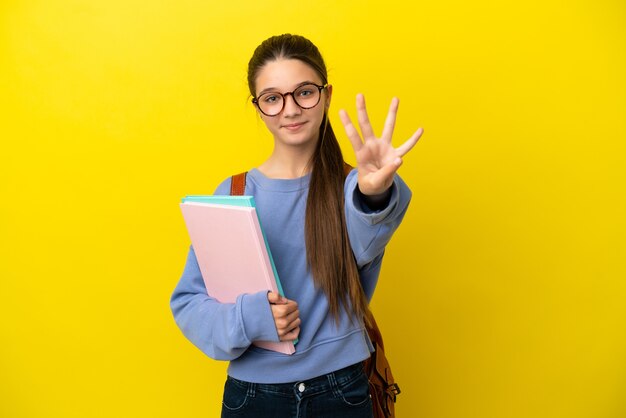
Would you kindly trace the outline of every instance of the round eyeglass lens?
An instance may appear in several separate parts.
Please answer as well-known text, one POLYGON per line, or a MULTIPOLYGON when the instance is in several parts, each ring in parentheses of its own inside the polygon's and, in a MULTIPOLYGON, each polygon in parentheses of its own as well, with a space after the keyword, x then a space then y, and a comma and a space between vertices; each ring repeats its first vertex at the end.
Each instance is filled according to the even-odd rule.
POLYGON ((291 95, 298 106, 304 109, 309 109, 314 107, 320 102, 320 88, 314 84, 306 84, 301 86, 292 92, 283 94, 276 92, 270 92, 262 94, 258 99, 257 102, 260 109, 263 113, 270 116, 274 116, 280 113, 283 109, 285 100, 284 96, 291 95))
POLYGON ((314 107, 319 103, 320 97, 320 89, 316 85, 312 84, 307 84, 300 87, 294 91, 293 95, 294 99, 299 106, 305 109, 308 109, 314 107))

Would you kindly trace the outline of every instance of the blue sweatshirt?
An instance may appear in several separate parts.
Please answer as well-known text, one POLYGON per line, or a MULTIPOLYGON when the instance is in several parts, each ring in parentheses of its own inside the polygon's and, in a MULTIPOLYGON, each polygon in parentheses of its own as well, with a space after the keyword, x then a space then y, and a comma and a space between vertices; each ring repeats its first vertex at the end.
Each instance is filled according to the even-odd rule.
MULTIPOLYGON (((310 174, 297 179, 270 179, 256 169, 252 169, 247 176, 245 194, 254 196, 259 217, 265 232, 286 297, 298 303, 301 321, 299 338, 295 354, 287 355, 263 349, 250 344, 255 340, 279 341, 266 291, 240 295, 234 303, 220 303, 207 294, 194 251, 190 248, 183 274, 171 297, 171 307, 176 323, 188 339, 210 358, 229 361, 228 374, 237 379, 259 383, 284 383, 308 379, 340 369, 366 359, 373 349, 364 327, 362 318, 350 318, 342 308, 338 325, 330 314, 328 301, 323 291, 315 287, 313 278, 306 264, 304 221, 310 174)), ((345 181, 345 213, 350 243, 357 262, 362 286, 370 301, 378 279, 385 247, 406 212, 412 194, 399 176, 395 176, 389 202, 385 208, 374 211, 367 207, 357 187, 357 171, 352 169, 345 181)), ((214 194, 229 195, 231 181, 229 177, 219 185, 214 194)))

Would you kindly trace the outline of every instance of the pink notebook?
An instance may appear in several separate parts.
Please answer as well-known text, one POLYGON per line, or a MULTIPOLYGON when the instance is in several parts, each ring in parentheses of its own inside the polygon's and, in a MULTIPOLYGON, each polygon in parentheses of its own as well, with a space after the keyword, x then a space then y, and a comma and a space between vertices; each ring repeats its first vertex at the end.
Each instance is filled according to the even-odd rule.
MULTIPOLYGON (((190 202, 180 203, 185 222, 208 293, 212 297, 223 303, 234 303, 239 295, 245 293, 254 293, 264 290, 270 290, 278 293, 278 289, 261 230, 255 208, 190 202)), ((292 355, 296 351, 293 342, 254 341, 253 344, 266 349, 292 355)))

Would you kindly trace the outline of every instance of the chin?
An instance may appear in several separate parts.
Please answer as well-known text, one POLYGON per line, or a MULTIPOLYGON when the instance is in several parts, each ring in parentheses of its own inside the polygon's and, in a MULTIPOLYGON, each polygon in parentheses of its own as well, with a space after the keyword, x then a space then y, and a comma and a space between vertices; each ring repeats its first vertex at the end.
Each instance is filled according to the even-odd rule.
POLYGON ((294 146, 301 145, 306 145, 316 141, 318 137, 309 132, 302 132, 297 134, 289 134, 280 136, 280 141, 286 144, 294 146))

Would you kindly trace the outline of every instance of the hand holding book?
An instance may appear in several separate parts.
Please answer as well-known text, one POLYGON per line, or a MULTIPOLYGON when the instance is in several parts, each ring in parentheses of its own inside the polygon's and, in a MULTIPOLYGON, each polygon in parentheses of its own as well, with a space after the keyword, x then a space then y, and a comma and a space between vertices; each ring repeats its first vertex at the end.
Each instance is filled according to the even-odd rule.
POLYGON ((273 292, 269 292, 268 297, 277 330, 281 341, 291 341, 296 340, 299 334, 301 321, 299 315, 299 311, 297 302, 288 299, 273 292))

